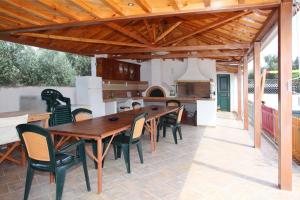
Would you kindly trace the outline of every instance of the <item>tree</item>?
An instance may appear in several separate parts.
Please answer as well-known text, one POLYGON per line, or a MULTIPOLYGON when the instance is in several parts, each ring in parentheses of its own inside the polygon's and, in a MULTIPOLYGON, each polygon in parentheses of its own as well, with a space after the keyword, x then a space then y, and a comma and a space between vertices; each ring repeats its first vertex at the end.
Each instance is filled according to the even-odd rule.
POLYGON ((6 42, 0 41, 0 86, 14 86, 18 85, 31 86, 39 85, 54 86, 70 86, 74 85, 75 75, 85 76, 91 74, 90 67, 90 58, 87 57, 60 52, 42 49, 6 42))
POLYGON ((85 76, 89 76, 91 75, 91 71, 90 64, 91 66, 91 61, 89 57, 74 55, 75 54, 66 53, 66 56, 72 67, 76 72, 77 75, 85 76))
POLYGON ((16 85, 18 82, 19 75, 20 73, 18 68, 16 65, 16 59, 20 54, 20 53, 23 49, 23 47, 19 45, 16 45, 12 43, 8 43, 1 41, 0 42, 0 85, 16 85))

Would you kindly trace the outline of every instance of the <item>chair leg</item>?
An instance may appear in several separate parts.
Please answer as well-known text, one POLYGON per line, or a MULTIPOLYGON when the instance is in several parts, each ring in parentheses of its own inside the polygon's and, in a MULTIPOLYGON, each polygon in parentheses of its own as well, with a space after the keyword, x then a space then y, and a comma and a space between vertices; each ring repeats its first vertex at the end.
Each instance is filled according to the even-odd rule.
POLYGON ((130 164, 130 153, 129 146, 128 144, 124 144, 123 146, 122 144, 122 149, 124 157, 125 163, 127 170, 128 173, 131 173, 130 164))
POLYGON ((113 145, 114 157, 116 161, 118 157, 117 156, 117 147, 114 143, 113 145))
POLYGON ((55 177, 56 175, 56 200, 61 200, 63 191, 64 184, 66 172, 65 169, 57 169, 56 172, 55 177))
POLYGON ((182 139, 182 135, 181 126, 178 126, 178 131, 180 139, 181 141, 182 139))
POLYGON ((140 161, 143 165, 143 158, 142 145, 140 140, 137 144, 137 148, 139 155, 140 161))
POLYGON ((117 158, 121 158, 121 154, 122 150, 121 146, 116 145, 117 153, 117 158))
POLYGON ((160 128, 159 129, 160 125, 158 123, 157 128, 157 134, 156 138, 157 142, 159 142, 160 128))
POLYGON ((176 134, 177 130, 177 128, 175 125, 173 128, 172 126, 172 131, 175 144, 177 144, 177 132, 176 134))
POLYGON ((163 137, 166 137, 166 127, 167 126, 163 125, 163 137))
MULTIPOLYGON (((92 144, 93 155, 97 158, 97 145, 96 140, 95 142, 93 139, 92 144)), ((97 161, 94 160, 94 165, 96 170, 98 168, 98 164, 97 161)))
POLYGON ((24 196, 24 200, 27 200, 28 198, 31 186, 34 174, 34 170, 29 166, 29 163, 28 166, 26 180, 25 189, 24 196))
POLYGON ((82 159, 82 163, 85 177, 86 185, 88 191, 91 191, 89 177, 87 167, 86 159, 86 155, 84 145, 82 145, 81 150, 81 155, 80 155, 82 159))

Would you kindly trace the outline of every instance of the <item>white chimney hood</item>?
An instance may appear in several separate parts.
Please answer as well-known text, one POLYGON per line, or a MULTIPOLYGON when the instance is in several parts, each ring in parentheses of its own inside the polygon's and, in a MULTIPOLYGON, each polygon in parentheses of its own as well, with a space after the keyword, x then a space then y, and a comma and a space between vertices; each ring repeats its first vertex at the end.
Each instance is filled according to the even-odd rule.
POLYGON ((199 66, 198 59, 196 58, 188 58, 187 61, 187 68, 184 74, 178 78, 178 81, 209 81, 209 78, 205 77, 199 70, 199 66))

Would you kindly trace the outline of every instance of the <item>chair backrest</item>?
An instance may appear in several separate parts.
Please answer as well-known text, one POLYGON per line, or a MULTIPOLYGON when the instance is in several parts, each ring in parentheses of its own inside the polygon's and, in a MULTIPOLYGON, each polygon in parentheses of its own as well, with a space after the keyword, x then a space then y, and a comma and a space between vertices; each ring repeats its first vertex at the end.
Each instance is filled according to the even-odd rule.
POLYGON ((132 103, 132 107, 135 111, 135 109, 140 109, 141 108, 141 104, 138 102, 134 102, 132 103))
POLYGON ((168 100, 167 102, 166 100, 166 105, 167 107, 172 106, 180 107, 181 103, 179 101, 175 100, 168 100))
POLYGON ((53 108, 56 106, 61 105, 61 102, 63 102, 68 106, 70 106, 70 98, 64 97, 59 91, 52 89, 46 89, 41 92, 41 96, 42 100, 45 100, 47 104, 47 112, 52 112, 53 108))
POLYGON ((20 141, 19 135, 18 134, 16 130, 16 127, 17 125, 27 123, 28 119, 28 114, 14 117, 0 118, 0 145, 7 144, 14 142, 20 141))
POLYGON ((177 123, 180 123, 181 121, 184 109, 184 105, 182 105, 179 109, 178 113, 177 114, 177 123))
POLYGON ((82 108, 77 108, 79 109, 74 109, 76 110, 72 111, 73 120, 76 122, 87 120, 93 118, 92 113, 92 111, 88 109, 82 108))
POLYGON ((147 113, 143 113, 139 115, 134 118, 131 126, 130 135, 131 141, 134 141, 139 140, 142 134, 143 129, 146 119, 147 113))
POLYGON ((69 106, 63 105, 57 105, 59 106, 55 106, 52 112, 50 120, 50 126, 53 126, 63 124, 69 123, 73 122, 73 117, 71 112, 71 108, 69 106))
POLYGON ((48 170, 54 170, 55 168, 55 153, 53 143, 49 132, 42 128, 38 126, 31 124, 21 124, 16 127, 22 144, 25 150, 26 156, 29 162, 29 164, 38 164, 43 163, 43 165, 48 167, 48 170))

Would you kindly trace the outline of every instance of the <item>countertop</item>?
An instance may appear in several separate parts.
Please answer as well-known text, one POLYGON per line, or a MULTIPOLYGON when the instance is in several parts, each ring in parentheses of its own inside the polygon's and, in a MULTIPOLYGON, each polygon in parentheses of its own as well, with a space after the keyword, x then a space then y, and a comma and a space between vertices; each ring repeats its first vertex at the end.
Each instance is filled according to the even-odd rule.
POLYGON ((116 98, 104 99, 103 102, 108 102, 121 101, 125 101, 130 99, 135 100, 143 99, 143 97, 125 97, 123 98, 116 98))
POLYGON ((146 102, 164 102, 170 100, 177 100, 183 103, 196 103, 197 100, 214 101, 216 99, 214 98, 207 98, 191 97, 143 97, 143 100, 146 102))

